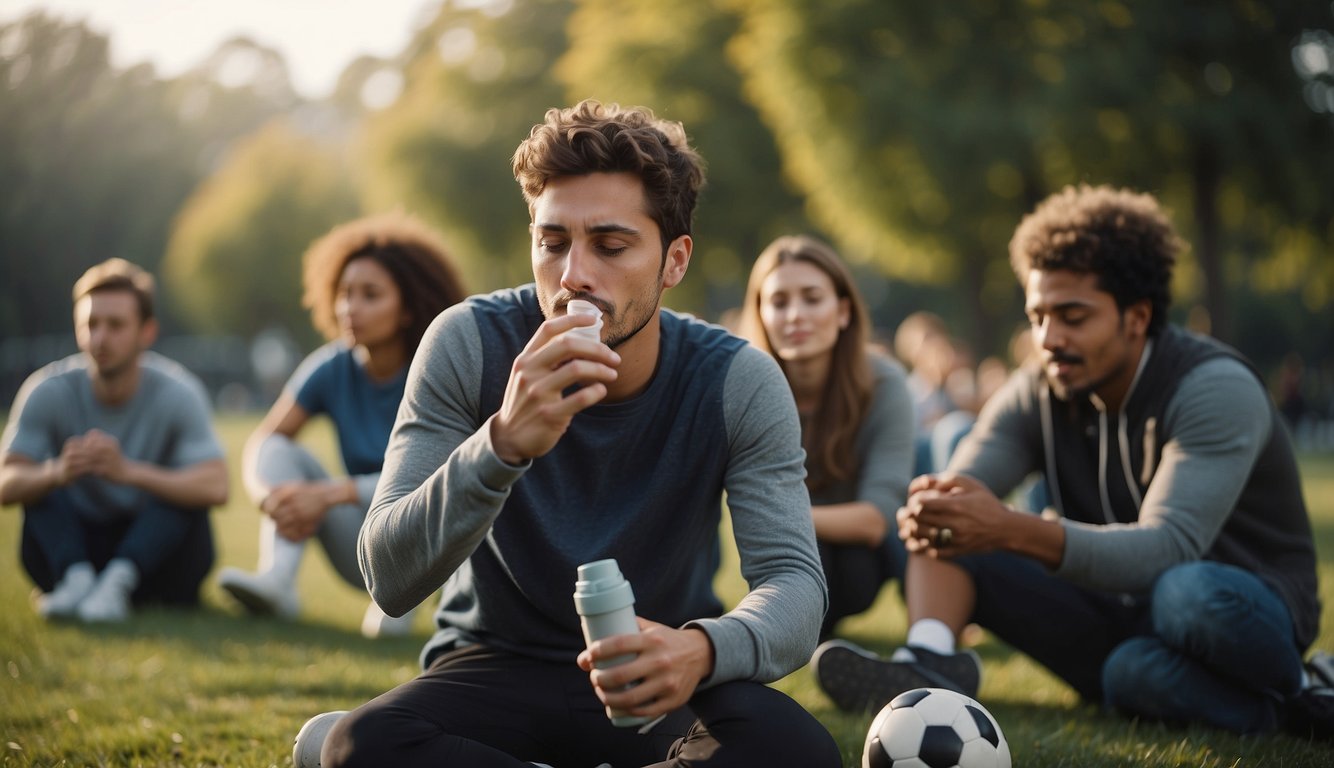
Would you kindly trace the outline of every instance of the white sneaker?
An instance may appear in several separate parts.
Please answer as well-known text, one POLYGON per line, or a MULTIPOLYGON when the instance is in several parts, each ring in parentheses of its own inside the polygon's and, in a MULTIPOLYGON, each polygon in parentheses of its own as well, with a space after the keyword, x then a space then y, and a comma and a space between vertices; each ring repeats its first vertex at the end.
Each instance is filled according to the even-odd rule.
POLYGON ((319 768, 321 748, 330 730, 336 722, 346 715, 348 711, 334 711, 320 714, 307 721, 300 730, 295 739, 293 754, 293 768, 319 768))
POLYGON ((404 637, 410 634, 417 607, 400 617, 391 617, 384 613, 373 600, 368 606, 364 615, 361 627, 361 633, 366 637, 372 639, 387 637, 404 637))
POLYGON ((111 561, 98 577, 96 584, 93 589, 78 605, 77 614, 80 620, 91 623, 122 622, 129 618, 130 612, 130 599, 139 579, 137 567, 127 559, 117 558, 111 561))
POLYGON ((91 564, 85 561, 70 566, 61 579, 49 593, 42 594, 37 600, 36 607, 38 614, 47 619, 71 619, 75 617, 79 605, 95 587, 97 581, 96 574, 91 564))
POLYGON ((282 582, 273 576, 271 570, 258 574, 249 573, 233 567, 229 567, 220 572, 219 585, 242 605, 249 612, 256 615, 273 616, 283 619, 294 619, 299 611, 299 599, 292 584, 282 582))

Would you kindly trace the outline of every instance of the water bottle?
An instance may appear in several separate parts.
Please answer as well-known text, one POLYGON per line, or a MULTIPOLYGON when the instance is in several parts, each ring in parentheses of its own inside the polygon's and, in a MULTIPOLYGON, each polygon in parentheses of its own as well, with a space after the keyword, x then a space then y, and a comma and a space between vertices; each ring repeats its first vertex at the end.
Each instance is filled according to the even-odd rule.
MULTIPOLYGON (((615 559, 604 559, 579 566, 574 595, 575 606, 580 618, 586 646, 597 640, 614 635, 639 633, 634 610, 634 598, 631 586, 622 574, 615 559)), ((607 707, 607 714, 613 725, 624 727, 641 725, 649 721, 648 717, 634 715, 607 707)), ((595 662, 596 668, 603 669, 614 667, 635 659, 637 654, 628 654, 595 662)))

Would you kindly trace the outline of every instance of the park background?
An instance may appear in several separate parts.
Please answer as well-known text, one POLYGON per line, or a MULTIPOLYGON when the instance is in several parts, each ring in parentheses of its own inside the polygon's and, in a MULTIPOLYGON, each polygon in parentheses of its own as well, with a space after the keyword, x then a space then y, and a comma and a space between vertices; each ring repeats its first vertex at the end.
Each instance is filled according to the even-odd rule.
MULTIPOLYGON (((454 0, 421 3, 397 51, 349 59, 327 94, 297 88, 283 53, 258 35, 229 39, 177 72, 113 58, 115 37, 79 18, 45 11, 0 14, 0 399, 6 404, 31 370, 73 349, 68 289, 81 270, 112 255, 133 260, 160 276, 164 352, 195 369, 210 387, 235 466, 241 439, 299 358, 318 342, 300 305, 300 254, 314 237, 358 214, 402 207, 437 225, 476 292, 529 280, 527 218, 508 158, 545 109, 589 97, 647 106, 684 124, 710 166, 696 225, 697 251, 687 280, 665 296, 669 305, 716 321, 740 301, 750 261, 773 236, 804 230, 831 241, 854 265, 884 339, 909 312, 934 310, 977 356, 1002 352, 1023 313, 1005 248, 1016 223, 1039 199, 1069 183, 1108 183, 1152 192, 1168 205, 1189 247, 1176 274, 1174 318, 1228 340, 1256 361, 1275 391, 1286 360, 1306 411, 1295 421, 1322 557, 1329 558, 1334 486, 1334 138, 1334 4, 1320 0, 1184 2, 965 0, 942 4, 853 0, 454 0)), ((308 628, 234 620, 211 589, 209 612, 182 625, 177 617, 148 615, 125 629, 48 628, 34 619, 14 554, 18 516, 8 509, 0 523, 4 674, 0 676, 0 765, 286 765, 285 742, 309 713, 362 700, 410 674, 419 640, 377 645, 356 637, 357 596, 338 592, 318 555, 306 561, 308 628)), ((1040 672, 988 645, 990 680, 984 689, 1029 765, 1325 765, 1331 753, 1282 739, 1251 741, 1100 719, 1040 672)), ((255 522, 238 490, 218 518, 222 563, 252 564, 255 522)), ((852 746, 866 723, 837 715, 804 679, 795 692, 852 746)), ((892 599, 859 637, 883 651, 902 632, 892 599)), ((1330 561, 1322 559, 1322 592, 1330 596, 1330 561)), ((321 35, 321 13, 312 9, 308 35, 321 35)), ((1328 618, 1318 645, 1334 648, 1328 618)))

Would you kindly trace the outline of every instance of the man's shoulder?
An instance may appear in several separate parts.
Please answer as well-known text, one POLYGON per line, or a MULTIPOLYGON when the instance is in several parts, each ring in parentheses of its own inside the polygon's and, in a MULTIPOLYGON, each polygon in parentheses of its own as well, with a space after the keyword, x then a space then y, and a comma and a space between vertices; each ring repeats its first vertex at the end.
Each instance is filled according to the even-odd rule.
POLYGON ((673 336, 686 353, 719 352, 729 355, 734 355, 740 350, 751 346, 744 340, 734 335, 722 326, 708 322, 688 313, 665 308, 661 312, 661 325, 663 336, 673 336))
POLYGON ((519 286, 499 289, 488 293, 471 295, 458 305, 465 309, 475 312, 479 311, 498 314, 516 313, 527 314, 534 312, 540 312, 534 284, 530 283, 519 286))
POLYGON ((208 404, 207 391, 201 379, 183 365, 172 359, 155 352, 147 351, 140 356, 141 385, 152 390, 155 397, 160 394, 175 395, 188 395, 208 404))
POLYGON ((66 398, 82 386, 89 386, 86 357, 80 352, 48 363, 35 370, 24 380, 15 403, 33 404, 52 396, 58 400, 66 398))
POLYGON ((39 382, 77 374, 85 374, 88 368, 87 357, 80 351, 62 358, 58 359, 44 365, 37 369, 28 377, 28 381, 39 382))

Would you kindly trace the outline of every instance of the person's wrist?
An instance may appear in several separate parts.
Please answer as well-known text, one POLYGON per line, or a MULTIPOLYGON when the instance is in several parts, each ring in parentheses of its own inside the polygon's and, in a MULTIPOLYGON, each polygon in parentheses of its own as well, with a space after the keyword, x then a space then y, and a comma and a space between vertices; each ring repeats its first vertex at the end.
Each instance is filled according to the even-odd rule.
POLYGON ((45 462, 45 467, 52 489, 57 489, 62 488, 68 484, 68 480, 63 469, 59 458, 50 459, 45 462))
POLYGON ((695 633, 702 644, 697 654, 696 672, 701 683, 712 675, 715 664, 715 651, 707 632, 698 627, 691 627, 686 630, 695 633))
POLYGON ((526 459, 505 440, 502 427, 498 424, 498 420, 492 420, 490 428, 490 440, 492 452, 503 462, 512 466, 522 466, 526 459))

